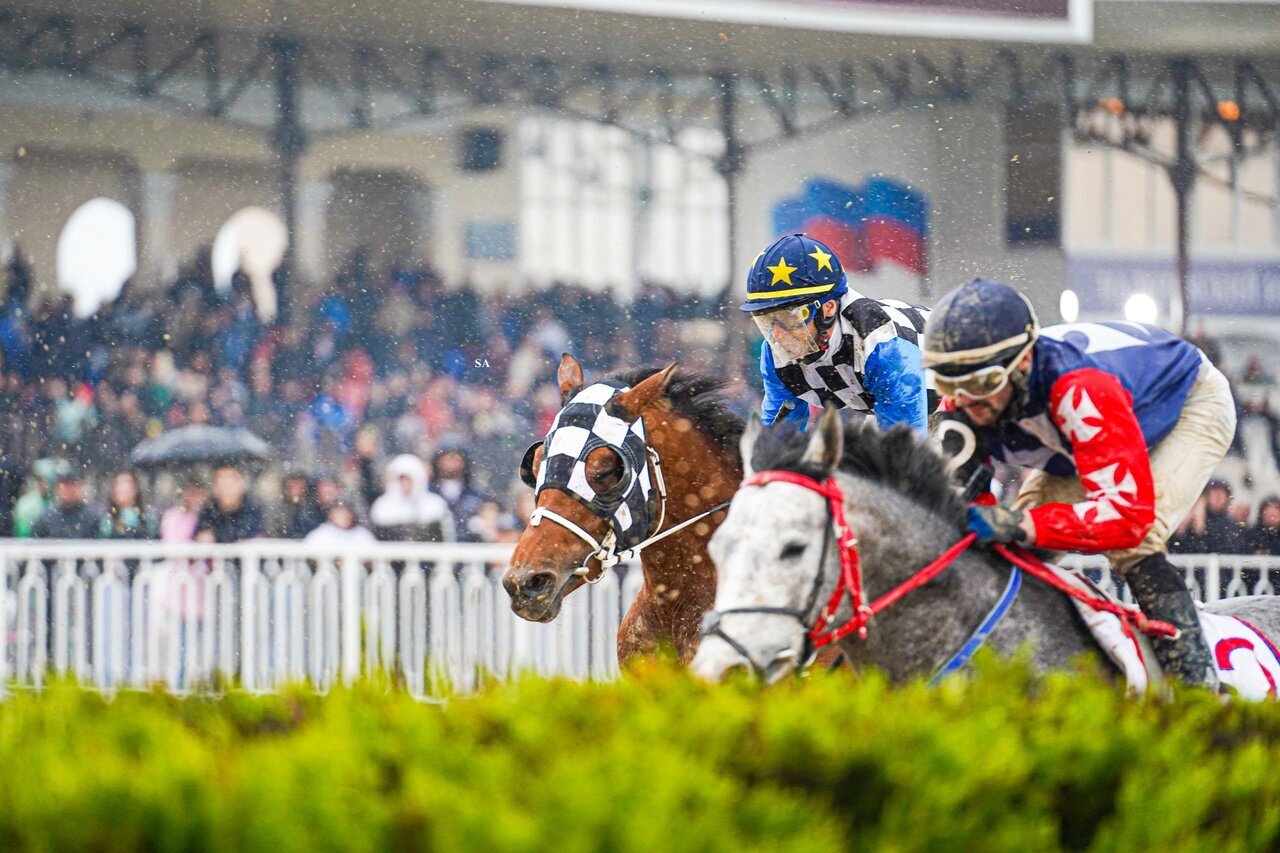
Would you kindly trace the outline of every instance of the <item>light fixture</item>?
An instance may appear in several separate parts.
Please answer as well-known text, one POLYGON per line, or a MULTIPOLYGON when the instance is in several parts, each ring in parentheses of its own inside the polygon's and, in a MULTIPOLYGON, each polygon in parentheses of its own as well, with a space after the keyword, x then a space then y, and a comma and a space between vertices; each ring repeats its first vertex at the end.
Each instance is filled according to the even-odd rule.
POLYGON ((1124 308, 1125 318, 1131 322, 1150 324, 1155 324, 1158 316, 1158 307, 1156 301, 1149 294, 1139 293, 1131 296, 1126 302, 1124 308))
POLYGON ((1073 289, 1066 289, 1060 294, 1059 308, 1060 314, 1064 322, 1069 323, 1073 323, 1077 320, 1079 313, 1079 298, 1073 289))

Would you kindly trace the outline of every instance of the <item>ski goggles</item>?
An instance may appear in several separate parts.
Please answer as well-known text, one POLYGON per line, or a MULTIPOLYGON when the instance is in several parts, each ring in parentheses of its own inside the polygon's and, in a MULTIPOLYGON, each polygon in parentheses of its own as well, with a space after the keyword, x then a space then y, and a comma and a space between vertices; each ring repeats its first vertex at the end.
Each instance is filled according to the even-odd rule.
POLYGON ((775 364, 784 364, 803 359, 820 351, 821 345, 815 319, 820 315, 821 299, 799 305, 787 306, 770 311, 751 315, 753 320, 773 353, 775 364))
POLYGON ((948 376, 933 370, 936 392, 945 397, 979 400, 989 398, 1000 392, 1008 383, 1013 371, 1031 349, 1035 342, 1033 337, 1016 356, 1006 364, 989 366, 969 373, 957 376, 948 376))

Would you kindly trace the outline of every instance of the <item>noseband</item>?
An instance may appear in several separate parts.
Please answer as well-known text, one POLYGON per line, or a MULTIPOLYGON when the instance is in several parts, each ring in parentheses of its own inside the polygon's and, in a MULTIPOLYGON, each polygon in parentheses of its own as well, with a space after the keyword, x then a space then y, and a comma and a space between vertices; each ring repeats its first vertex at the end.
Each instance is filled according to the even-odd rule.
POLYGON ((865 640, 871 619, 914 590, 927 583, 952 564, 976 538, 973 533, 966 536, 904 582, 870 603, 865 600, 860 559, 856 539, 845 518, 845 495, 834 477, 818 480, 795 471, 759 471, 742 482, 741 489, 778 482, 799 486, 827 498, 829 524, 825 528, 824 541, 813 585, 803 609, 762 606, 709 611, 703 618, 701 636, 717 636, 743 656, 758 674, 764 671, 751 656, 743 645, 725 632, 720 623, 722 615, 747 613, 783 615, 797 620, 805 630, 805 645, 801 662, 807 662, 816 650, 855 633, 865 640), (834 529, 841 566, 835 590, 823 608, 812 616, 824 578, 823 570, 834 529), (836 627, 833 620, 847 596, 852 611, 850 619, 836 627))

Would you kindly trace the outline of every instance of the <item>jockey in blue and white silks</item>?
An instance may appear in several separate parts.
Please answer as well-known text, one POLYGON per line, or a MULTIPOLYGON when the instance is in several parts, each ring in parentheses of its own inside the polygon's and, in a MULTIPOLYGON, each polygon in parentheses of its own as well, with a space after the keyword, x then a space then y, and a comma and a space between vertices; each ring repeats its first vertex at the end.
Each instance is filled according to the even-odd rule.
POLYGON ((902 301, 871 299, 850 289, 839 259, 824 244, 799 233, 780 238, 757 257, 747 277, 747 298, 740 310, 750 313, 765 338, 760 367, 764 385, 762 421, 769 425, 782 416, 804 427, 808 423, 810 406, 821 407, 826 403, 874 414, 881 428, 904 423, 923 433, 927 430, 927 417, 937 401, 927 390, 919 343, 929 311, 902 301))

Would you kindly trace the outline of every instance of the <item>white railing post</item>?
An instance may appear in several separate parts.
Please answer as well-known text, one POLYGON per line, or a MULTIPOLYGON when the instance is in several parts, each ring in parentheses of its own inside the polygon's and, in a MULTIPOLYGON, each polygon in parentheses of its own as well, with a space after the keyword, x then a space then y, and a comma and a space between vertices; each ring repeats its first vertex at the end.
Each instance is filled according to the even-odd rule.
POLYGON ((84 581, 78 575, 76 561, 64 558, 57 566, 53 583, 54 597, 54 666, 59 675, 65 676, 70 672, 78 678, 87 677, 88 640, 86 619, 87 593, 84 581))
POLYGON ((1205 587, 1202 601, 1211 602, 1219 600, 1221 596, 1221 567, 1218 555, 1212 554, 1207 557, 1204 570, 1205 587))
POLYGON ((127 655, 129 632, 127 609, 129 590, 110 561, 104 561, 103 570, 92 582, 93 603, 92 608, 93 683, 101 689, 110 691, 127 678, 127 655))
POLYGON ((617 660, 617 629, 622 617, 620 605, 621 587, 617 571, 611 571, 591 588, 592 610, 590 661, 590 678, 604 682, 616 677, 618 671, 617 660))
POLYGON ((400 667, 407 687, 412 695, 420 698, 426 695, 426 684, 428 660, 427 628, 428 624, 428 598, 427 585, 423 569, 417 563, 407 563, 399 582, 399 613, 398 617, 400 656, 400 667))
POLYGON ((240 681, 245 689, 252 690, 257 688, 257 673, 259 665, 258 632, 258 612, 259 606, 258 589, 262 581, 256 555, 245 553, 241 560, 239 574, 241 591, 240 596, 240 623, 241 633, 240 656, 240 681))
POLYGON ((458 688, 457 680, 460 667, 459 661, 462 645, 462 608, 461 591, 454 576, 452 562, 444 560, 434 563, 428 573, 429 609, 429 629, 428 652, 433 692, 439 694, 445 692, 448 687, 458 688))
MULTIPOLYGON (((235 585, 219 559, 210 569, 205 577, 205 608, 201 614, 205 622, 204 667, 211 675, 216 669, 223 678, 232 679, 236 676, 236 649, 235 624, 237 601, 235 585)), ((190 571, 199 571, 191 567, 190 571)))
POLYGON ((363 569, 359 558, 356 553, 350 551, 343 554, 341 568, 341 672, 344 683, 351 684, 359 677, 361 665, 360 658, 361 645, 361 593, 363 569))
POLYGON ((313 684, 319 691, 327 691, 334 683, 338 675, 340 664, 340 644, 341 628, 339 619, 340 601, 340 577, 332 559, 328 558, 320 561, 312 578, 310 593, 310 677, 313 684))
POLYGON ((47 662, 48 622, 48 590, 39 561, 33 558, 27 561, 25 571, 18 584, 17 645, 15 656, 16 677, 22 683, 38 687, 42 685, 47 662))
POLYGON ((367 671, 371 673, 377 670, 393 671, 396 661, 396 579, 387 561, 381 559, 374 567, 366 581, 365 623, 366 643, 365 655, 367 671))

